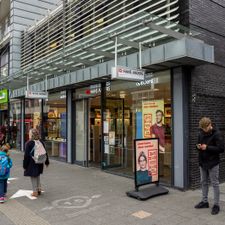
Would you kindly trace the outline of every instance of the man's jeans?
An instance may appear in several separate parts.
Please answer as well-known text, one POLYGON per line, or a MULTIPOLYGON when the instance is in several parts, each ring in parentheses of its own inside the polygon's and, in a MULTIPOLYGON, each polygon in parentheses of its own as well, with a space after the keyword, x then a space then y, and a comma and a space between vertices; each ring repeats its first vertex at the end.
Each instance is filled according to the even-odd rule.
POLYGON ((4 197, 5 193, 6 195, 7 189, 7 179, 4 179, 0 180, 0 197, 4 197))
POLYGON ((217 165, 211 169, 203 169, 201 166, 200 169, 201 178, 202 192, 202 201, 204 202, 208 202, 208 195, 209 185, 208 181, 210 177, 210 180, 213 187, 214 195, 214 205, 219 205, 220 192, 219 187, 219 164, 217 165))

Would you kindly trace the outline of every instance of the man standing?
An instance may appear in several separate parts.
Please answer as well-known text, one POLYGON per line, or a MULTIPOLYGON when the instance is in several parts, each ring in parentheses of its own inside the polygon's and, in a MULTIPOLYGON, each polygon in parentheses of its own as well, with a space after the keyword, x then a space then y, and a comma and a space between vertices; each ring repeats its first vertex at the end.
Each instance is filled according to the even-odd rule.
POLYGON ((154 137, 159 138, 159 152, 161 153, 165 153, 165 128, 162 122, 163 121, 163 117, 164 115, 162 110, 157 110, 156 113, 156 123, 152 125, 150 129, 151 133, 151 136, 154 137))
POLYGON ((220 192, 219 189, 219 165, 220 159, 219 154, 224 152, 224 143, 223 138, 219 131, 215 129, 212 125, 210 118, 204 117, 200 119, 199 124, 200 132, 198 138, 198 143, 196 147, 199 153, 199 162, 201 179, 202 191, 202 201, 195 205, 195 208, 199 209, 200 208, 209 208, 208 197, 208 190, 209 186, 208 181, 209 177, 213 187, 214 193, 214 204, 212 208, 211 214, 214 215, 218 214, 220 210, 219 203, 220 192))

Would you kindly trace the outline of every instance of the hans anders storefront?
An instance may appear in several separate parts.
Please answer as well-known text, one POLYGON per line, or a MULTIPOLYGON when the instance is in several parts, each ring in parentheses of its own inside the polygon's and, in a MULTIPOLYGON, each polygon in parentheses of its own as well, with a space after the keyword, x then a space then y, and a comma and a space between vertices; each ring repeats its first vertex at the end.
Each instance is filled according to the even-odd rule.
POLYGON ((121 81, 123 80, 109 81, 101 84, 91 85, 74 91, 73 97, 75 116, 76 126, 74 132, 74 137, 75 145, 73 162, 86 166, 94 166, 101 167, 106 170, 111 172, 133 177, 134 167, 134 139, 152 137, 151 128, 156 122, 156 111, 163 112, 158 122, 162 124, 163 130, 162 145, 163 149, 160 153, 160 173, 161 181, 171 184, 172 154, 172 143, 171 128, 172 124, 171 91, 171 79, 170 70, 160 72, 147 74, 145 80, 140 82, 134 81, 121 81))
MULTIPOLYGON (((166 44, 142 51, 142 65, 147 71, 144 81, 111 80, 111 69, 115 64, 114 60, 95 65, 54 78, 48 79, 47 88, 49 92, 49 99, 23 99, 21 104, 15 99, 24 96, 26 87, 11 91, 12 104, 14 104, 12 115, 17 121, 21 122, 18 135, 21 135, 21 145, 19 149, 23 150, 27 131, 31 127, 38 127, 46 144, 49 155, 63 161, 90 167, 95 166, 116 174, 133 177, 134 167, 134 139, 153 137, 153 130, 160 132, 161 149, 159 155, 159 168, 160 182, 180 188, 188 187, 188 174, 187 170, 188 147, 186 135, 188 120, 188 95, 188 70, 179 66, 182 58, 186 66, 184 55, 189 59, 190 64, 195 65, 204 61, 212 60, 207 54, 211 49, 207 44, 196 42, 205 54, 196 57, 196 44, 194 40, 183 39, 166 44), (162 128, 153 129, 157 122, 162 128), (21 114, 19 114, 19 107, 21 107, 21 114), (160 72, 147 72, 157 70, 160 72)), ((118 64, 123 66, 137 68, 139 61, 138 52, 118 59, 118 64)), ((34 91, 45 90, 45 82, 30 84, 30 89, 34 91)))
POLYGON ((52 158, 67 162, 78 164, 87 167, 98 167, 113 173, 131 177, 133 177, 134 167, 134 139, 146 138, 155 136, 151 128, 158 122, 159 126, 162 126, 162 136, 160 136, 162 149, 159 156, 160 181, 172 185, 172 172, 173 166, 172 159, 173 155, 172 134, 172 120, 173 116, 172 103, 172 96, 171 69, 159 72, 145 74, 145 80, 141 81, 112 80, 108 77, 100 82, 91 81, 96 84, 87 85, 84 83, 82 88, 67 88, 67 91, 60 91, 50 92, 47 99, 31 99, 27 98, 18 100, 12 100, 10 113, 11 117, 12 127, 18 132, 12 132, 14 146, 23 150, 21 143, 25 143, 28 139, 29 129, 34 128, 38 129, 45 143, 49 156, 52 158), (157 118, 157 112, 160 112, 160 118, 157 118))

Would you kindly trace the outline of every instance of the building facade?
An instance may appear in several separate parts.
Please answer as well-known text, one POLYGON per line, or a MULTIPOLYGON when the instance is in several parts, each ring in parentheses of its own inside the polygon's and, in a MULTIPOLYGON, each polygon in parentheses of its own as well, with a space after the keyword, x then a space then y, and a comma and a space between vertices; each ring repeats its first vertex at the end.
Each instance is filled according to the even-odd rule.
MULTIPOLYGON (((14 0, 1 0, 0 3, 0 78, 2 82, 1 87, 2 90, 0 95, 4 97, 5 91, 10 87, 4 87, 4 80, 11 76, 13 74, 21 69, 21 39, 22 31, 26 28, 35 23, 39 20, 46 16, 49 12, 57 7, 62 1, 49 0, 45 1, 39 0, 22 1, 14 0)), ((8 127, 8 129, 13 126, 13 130, 18 132, 20 138, 20 123, 9 119, 10 117, 10 106, 8 103, 8 97, 0 99, 0 124, 8 127)), ((13 106, 13 111, 17 110, 18 106, 20 108, 22 107, 17 104, 16 110, 13 106)), ((20 144, 14 147, 20 147, 20 144)), ((18 144, 22 141, 17 141, 18 144)), ((8 92, 6 95, 8 96, 8 92)))
MULTIPOLYGON (((196 141, 198 129, 198 121, 201 116, 210 116, 224 133, 223 103, 225 100, 222 92, 224 67, 223 60, 224 53, 220 44, 224 37, 225 31, 221 28, 225 10, 222 1, 212 1, 208 0, 203 4, 196 0, 188 1, 184 0, 140 1, 76 1, 69 0, 63 2, 53 11, 32 26, 28 27, 21 33, 20 61, 19 69, 1 81, 4 86, 10 89, 10 107, 11 134, 14 145, 23 151, 29 128, 35 127, 40 130, 50 156, 66 162, 87 166, 95 166, 116 174, 133 177, 134 167, 134 139, 153 137, 152 126, 156 120, 157 110, 162 111, 164 128, 163 134, 161 138, 159 158, 159 175, 161 183, 183 189, 199 187, 199 173, 197 161, 197 153, 194 147, 196 141), (132 68, 146 69, 145 80, 113 78, 112 67, 124 72, 132 68), (213 23, 215 15, 221 16, 221 26, 213 23), (210 26, 204 15, 207 11, 211 15, 210 26), (36 95, 45 92, 42 99, 36 95), (44 96, 48 90, 48 98, 44 96), (213 13, 211 9, 215 10, 217 14, 213 13)), ((222 156, 221 180, 225 179, 224 168, 224 159, 222 156)))
MULTIPOLYGON (((194 0, 189 1, 180 1, 180 7, 182 18, 181 23, 199 32, 199 39, 200 39, 214 46, 215 50, 215 61, 213 64, 203 65, 191 68, 189 72, 187 72, 189 77, 189 117, 188 124, 189 130, 188 134, 189 144, 189 182, 191 187, 195 187, 199 186, 199 182, 200 176, 198 171, 197 156, 194 145, 195 145, 197 138, 197 127, 199 118, 203 116, 209 116, 224 135, 225 128, 224 109, 224 94, 225 76, 224 78, 225 70, 224 45, 225 33, 225 29, 222 22, 225 18, 225 5, 224 1, 216 0, 207 0, 203 2, 194 0)), ((224 163, 224 154, 221 155, 220 178, 223 182, 225 178, 224 163)))

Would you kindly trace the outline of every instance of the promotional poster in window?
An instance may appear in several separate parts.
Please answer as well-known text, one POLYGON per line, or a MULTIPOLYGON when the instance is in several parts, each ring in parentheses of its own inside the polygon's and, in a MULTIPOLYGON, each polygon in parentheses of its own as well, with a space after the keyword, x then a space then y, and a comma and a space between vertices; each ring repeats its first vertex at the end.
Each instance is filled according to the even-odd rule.
POLYGON ((158 172, 158 168, 159 160, 158 162, 159 148, 159 139, 157 138, 150 138, 146 139, 137 139, 133 142, 135 142, 135 171, 135 185, 136 187, 144 185, 153 183, 158 182, 159 175, 158 172))

